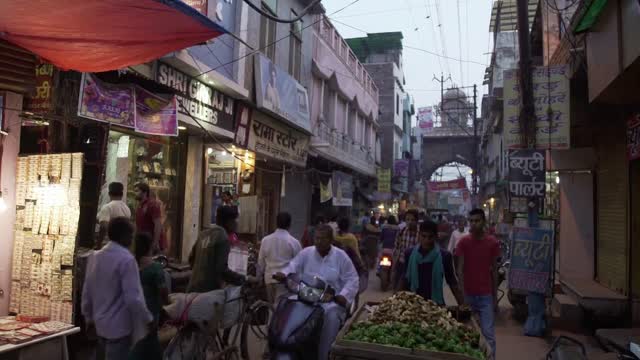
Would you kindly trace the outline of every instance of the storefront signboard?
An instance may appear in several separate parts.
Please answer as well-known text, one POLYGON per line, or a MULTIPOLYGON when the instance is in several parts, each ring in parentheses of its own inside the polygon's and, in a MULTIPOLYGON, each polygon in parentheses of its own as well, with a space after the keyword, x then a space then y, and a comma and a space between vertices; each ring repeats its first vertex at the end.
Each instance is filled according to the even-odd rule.
POLYGON ((94 74, 83 72, 79 97, 78 112, 78 116, 131 128, 135 128, 135 94, 132 86, 128 84, 113 84, 105 83, 96 78, 94 74))
POLYGON ((628 121, 627 124, 627 155, 629 161, 633 160, 640 159, 640 113, 633 115, 628 121))
MULTIPOLYGON (((536 149, 568 149, 570 145, 570 92, 568 66, 562 65, 547 67, 535 67, 533 71, 533 89, 536 124, 536 149)), ((524 145, 522 139, 524 133, 520 125, 521 101, 517 70, 509 70, 504 72, 504 110, 506 146, 510 149, 521 149, 524 145)))
POLYGON ((178 111, 178 120, 195 126, 206 125, 212 127, 215 133, 232 138, 234 137, 234 99, 228 96, 220 91, 181 71, 165 63, 158 63, 156 75, 156 81, 175 90, 176 94, 178 111))
POLYGON ((513 150, 509 152, 509 184, 510 206, 511 211, 515 213, 527 213, 529 207, 532 202, 537 205, 539 211, 543 210, 544 201, 546 186, 545 159, 545 152, 538 150, 513 150))
POLYGON ((311 134, 310 114, 307 90, 285 71, 275 65, 266 57, 262 55, 257 55, 255 59, 256 93, 257 106, 285 120, 291 125, 311 134))
POLYGON ((377 168, 378 189, 377 191, 381 193, 390 193, 391 191, 391 169, 387 169, 379 168, 378 170, 377 168))
POLYGON ((550 280, 553 265, 554 231, 541 228, 514 227, 511 232, 511 262, 509 274, 509 288, 544 294, 549 291, 551 284, 550 280))
POLYGON ((439 181, 441 182, 430 181, 429 180, 427 184, 429 192, 438 192, 456 190, 460 190, 467 189, 466 178, 459 178, 459 179, 448 181, 439 181))
POLYGON ((250 129, 250 124, 252 116, 252 108, 244 103, 240 102, 236 102, 235 116, 236 116, 235 122, 236 126, 235 134, 234 143, 242 148, 247 148, 248 141, 250 129))
POLYGON ((40 61, 35 65, 35 92, 26 97, 23 110, 27 112, 38 113, 46 113, 51 111, 53 106, 52 100, 53 90, 53 80, 55 67, 51 64, 40 61))
POLYGON ((168 100, 154 94, 140 87, 136 86, 135 88, 136 104, 135 131, 151 135, 172 136, 178 136, 177 107, 175 95, 168 100))
POLYGON ((253 112, 253 117, 249 131, 248 144, 248 148, 256 152, 278 160, 304 167, 307 159, 309 144, 309 136, 299 131, 285 125, 278 121, 258 112, 253 112))
POLYGON ((353 200, 353 181, 352 176, 346 173, 339 171, 334 171, 332 175, 333 197, 333 206, 346 207, 352 206, 353 200))

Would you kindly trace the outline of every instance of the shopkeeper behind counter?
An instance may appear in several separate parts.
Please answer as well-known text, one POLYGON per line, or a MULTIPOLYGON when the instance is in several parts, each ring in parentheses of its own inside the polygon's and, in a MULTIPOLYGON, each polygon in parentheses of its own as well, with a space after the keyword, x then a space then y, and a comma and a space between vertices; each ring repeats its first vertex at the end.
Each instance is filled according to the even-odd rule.
POLYGON ((431 300, 440 305, 445 305, 443 286, 443 280, 446 280, 459 305, 464 304, 464 300, 461 292, 458 287, 457 279, 454 271, 453 260, 451 253, 441 247, 435 242, 438 237, 438 226, 433 222, 429 220, 419 224, 419 244, 405 251, 405 277, 403 283, 403 289, 416 293, 421 296, 426 300, 431 300))

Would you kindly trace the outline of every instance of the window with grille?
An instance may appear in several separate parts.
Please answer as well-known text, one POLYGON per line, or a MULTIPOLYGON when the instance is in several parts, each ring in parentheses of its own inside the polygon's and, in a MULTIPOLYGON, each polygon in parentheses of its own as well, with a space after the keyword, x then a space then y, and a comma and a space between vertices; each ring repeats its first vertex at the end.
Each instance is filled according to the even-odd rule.
MULTIPOLYGON (((261 26, 260 42, 260 46, 261 52, 265 54, 272 62, 275 62, 276 38, 276 22, 265 17, 261 16, 261 20, 260 28, 261 26)), ((275 16, 276 16, 275 9, 277 3, 274 1, 263 1, 261 6, 262 10, 275 16)))

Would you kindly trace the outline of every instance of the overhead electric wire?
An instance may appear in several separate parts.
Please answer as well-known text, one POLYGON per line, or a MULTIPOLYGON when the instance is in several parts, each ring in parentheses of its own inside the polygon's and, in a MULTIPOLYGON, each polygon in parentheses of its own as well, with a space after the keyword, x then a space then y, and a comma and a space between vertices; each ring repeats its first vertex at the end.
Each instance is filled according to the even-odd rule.
POLYGON ((246 4, 261 15, 275 22, 288 24, 295 23, 299 21, 315 6, 319 4, 323 0, 313 0, 312 3, 302 10, 300 14, 294 18, 290 19, 281 19, 262 10, 259 6, 252 3, 251 0, 243 0, 246 4))
MULTIPOLYGON (((434 0, 434 3, 436 8, 436 12, 438 20, 438 25, 442 49, 443 58, 448 59, 448 55, 447 51, 446 42, 444 34, 444 26, 442 22, 442 16, 441 16, 439 0, 434 0)), ((445 62, 445 66, 450 77, 451 74, 451 70, 449 64, 449 63, 446 59, 445 62)))
MULTIPOLYGON (((198 77, 214 71, 225 66, 232 64, 270 47, 288 38, 293 35, 293 32, 289 32, 289 34, 278 39, 262 47, 257 49, 253 49, 247 45, 244 45, 252 49, 252 51, 244 55, 238 57, 218 66, 206 71, 195 76, 198 77)), ((327 17, 343 11, 361 0, 353 0, 353 1, 341 8, 328 15, 327 17)), ((323 17, 318 17, 320 18, 299 29, 298 33, 300 33, 304 30, 310 27, 323 20, 323 17)), ((245 44, 244 41, 240 43, 245 44)))
MULTIPOLYGON (((431 30, 432 40, 437 53, 442 53, 442 52, 438 47, 438 43, 436 35, 436 30, 435 25, 433 21, 433 14, 431 10, 431 7, 430 0, 425 0, 425 10, 427 10, 427 20, 430 22, 431 26, 431 30)), ((441 57, 438 57, 438 61, 441 74, 442 72, 443 74, 443 67, 441 57)))
MULTIPOLYGON (((462 41, 462 34, 460 6, 460 0, 456 0, 457 16, 458 37, 459 53, 459 57, 461 58, 463 57, 462 50, 463 46, 462 41)), ((460 62, 459 65, 460 76, 461 84, 464 84, 465 82, 462 62, 460 62)))

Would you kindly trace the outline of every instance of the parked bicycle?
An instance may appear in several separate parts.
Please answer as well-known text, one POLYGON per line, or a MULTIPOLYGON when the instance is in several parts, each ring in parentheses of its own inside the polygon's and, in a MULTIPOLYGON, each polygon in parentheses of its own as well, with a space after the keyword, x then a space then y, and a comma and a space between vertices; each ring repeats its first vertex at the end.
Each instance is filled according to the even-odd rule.
MULTIPOLYGON (((267 302, 259 299, 259 288, 244 285, 240 288, 227 288, 223 290, 227 296, 221 306, 216 306, 212 309, 213 315, 210 321, 196 321, 188 319, 189 308, 195 298, 190 299, 190 303, 187 303, 177 324, 179 330, 170 342, 163 355, 164 360, 188 360, 250 360, 248 340, 252 334, 255 338, 257 346, 261 346, 260 350, 266 349, 268 328, 269 322, 273 313, 273 307, 267 302)), ((194 297, 205 294, 193 294, 194 297)))

